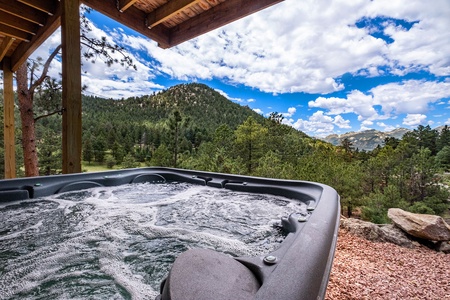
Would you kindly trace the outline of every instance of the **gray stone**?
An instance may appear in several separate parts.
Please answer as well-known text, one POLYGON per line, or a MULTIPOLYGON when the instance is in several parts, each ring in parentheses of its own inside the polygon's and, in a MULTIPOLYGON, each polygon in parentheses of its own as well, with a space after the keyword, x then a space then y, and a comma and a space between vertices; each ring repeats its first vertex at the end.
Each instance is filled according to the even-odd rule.
POLYGON ((440 241, 442 242, 438 242, 436 246, 436 251, 439 251, 448 254, 450 254, 450 243, 445 241, 440 241))
POLYGON ((413 248, 420 244, 414 242, 410 240, 403 230, 402 230, 394 225, 390 224, 380 227, 381 232, 382 240, 388 242, 404 247, 409 248, 413 248))
POLYGON ((371 241, 380 241, 381 237, 380 236, 381 232, 380 228, 376 225, 372 223, 357 219, 351 218, 342 218, 340 222, 340 227, 347 230, 351 233, 371 241))
POLYGON ((450 227, 441 217, 433 215, 421 214, 416 214, 404 211, 398 208, 392 208, 388 210, 388 216, 396 226, 397 226, 407 233, 415 237, 428 240, 435 241, 450 241, 450 227))
POLYGON ((340 227, 347 230, 351 233, 371 241, 387 242, 395 244, 403 247, 410 248, 414 248, 415 246, 414 242, 410 240, 407 236, 402 230, 398 228, 393 225, 379 225, 369 222, 364 221, 358 219, 349 218, 345 219, 341 219, 340 227))

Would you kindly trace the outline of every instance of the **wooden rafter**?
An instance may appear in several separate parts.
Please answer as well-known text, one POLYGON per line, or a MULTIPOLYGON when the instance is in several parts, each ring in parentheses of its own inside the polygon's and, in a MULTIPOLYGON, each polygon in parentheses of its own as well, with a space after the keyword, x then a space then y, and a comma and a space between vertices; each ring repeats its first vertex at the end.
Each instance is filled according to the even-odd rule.
POLYGON ((41 11, 50 15, 53 15, 55 8, 55 0, 16 0, 31 7, 41 11))
POLYGON ((18 17, 4 12, 0 10, 0 23, 11 27, 25 32, 34 35, 37 29, 38 25, 35 24, 18 17))
POLYGON ((168 30, 159 26, 153 29, 149 29, 145 26, 145 22, 146 14, 142 11, 132 6, 127 9, 125 13, 120 13, 115 5, 114 1, 92 0, 82 0, 83 3, 101 13, 123 24, 132 29, 157 42, 160 46, 164 48, 168 47, 169 43, 168 36, 168 30))
POLYGON ((284 0, 261 0, 257 1, 239 0, 228 0, 182 23, 171 29, 170 40, 170 47, 174 46, 213 30, 258 11, 283 1, 284 0))
POLYGON ((48 15, 40 11, 37 11, 31 7, 22 3, 17 2, 14 0, 0 0, 0 11, 3 11, 18 17, 25 20, 32 22, 41 26, 43 26, 46 22, 48 15), (10 5, 12 1, 15 1, 14 5, 10 5))
POLYGON ((16 39, 28 42, 30 41, 30 34, 3 24, 0 24, 0 34, 14 38, 16 38, 16 39))
POLYGON ((0 46, 0 61, 5 57, 8 50, 15 40, 15 39, 10 37, 6 37, 3 41, 1 45, 0 46))
POLYGON ((61 4, 59 4, 56 9, 55 14, 49 17, 45 26, 39 28, 35 35, 31 39, 30 43, 26 43, 22 42, 16 49, 11 59, 11 67, 13 71, 16 71, 22 63, 24 63, 31 54, 60 26, 61 22, 61 4))
POLYGON ((161 23, 187 8, 201 1, 199 0, 181 0, 179 1, 170 1, 164 5, 156 9, 149 14, 146 19, 146 23, 149 29, 161 23))
POLYGON ((139 0, 117 0, 118 7, 117 7, 120 12, 123 12, 133 5, 134 3, 138 1, 139 0))

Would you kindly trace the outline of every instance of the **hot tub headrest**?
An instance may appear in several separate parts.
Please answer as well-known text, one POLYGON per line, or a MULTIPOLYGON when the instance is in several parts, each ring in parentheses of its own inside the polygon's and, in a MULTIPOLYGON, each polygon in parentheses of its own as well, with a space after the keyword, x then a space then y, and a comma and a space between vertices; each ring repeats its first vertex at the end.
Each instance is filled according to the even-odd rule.
POLYGON ((167 278, 161 285, 161 295, 156 299, 167 300, 177 299, 216 300, 227 300, 231 299, 240 300, 244 300, 253 299, 260 286, 260 284, 254 274, 246 267, 234 259, 224 254, 215 251, 204 249, 190 249, 179 256, 175 261, 167 278))

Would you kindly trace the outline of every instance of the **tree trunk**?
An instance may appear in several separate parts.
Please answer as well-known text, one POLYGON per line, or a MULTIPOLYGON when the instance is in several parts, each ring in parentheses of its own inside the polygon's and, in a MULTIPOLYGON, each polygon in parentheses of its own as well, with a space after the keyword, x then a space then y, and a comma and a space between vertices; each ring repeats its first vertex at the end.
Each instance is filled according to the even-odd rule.
POLYGON ((28 81, 27 70, 27 64, 25 61, 16 72, 16 76, 18 92, 19 106, 22 129, 22 143, 24 159, 25 176, 29 177, 34 176, 39 176, 38 161, 36 143, 35 122, 33 108, 33 96, 30 92, 27 85, 28 81))

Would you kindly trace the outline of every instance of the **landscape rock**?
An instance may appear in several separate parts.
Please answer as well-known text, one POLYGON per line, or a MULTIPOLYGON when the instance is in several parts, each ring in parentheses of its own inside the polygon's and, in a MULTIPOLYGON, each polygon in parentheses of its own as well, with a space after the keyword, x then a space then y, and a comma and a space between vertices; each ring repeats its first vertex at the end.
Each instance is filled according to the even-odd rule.
POLYGON ((353 234, 371 241, 380 241, 380 228, 376 225, 372 223, 352 218, 341 218, 340 227, 348 231, 353 234))
POLYGON ((380 227, 381 235, 383 241, 388 242, 404 247, 409 248, 413 248, 420 245, 419 243, 408 238, 408 237, 404 231, 392 224, 388 224, 390 225, 385 225, 380 227))
POLYGON ((421 214, 416 214, 408 212, 398 208, 392 208, 388 210, 388 216, 396 226, 397 226, 407 233, 415 237, 428 240, 435 241, 450 241, 450 227, 441 217, 433 215, 421 214))
POLYGON ((448 254, 450 254, 450 242, 442 242, 442 241, 437 243, 435 250, 438 251, 448 254))
POLYGON ((416 246, 414 242, 410 240, 407 236, 402 230, 398 228, 393 225, 382 225, 382 226, 369 222, 357 219, 349 218, 341 219, 340 227, 344 229, 353 234, 371 241, 388 242, 404 247, 409 248, 413 248, 416 246))

